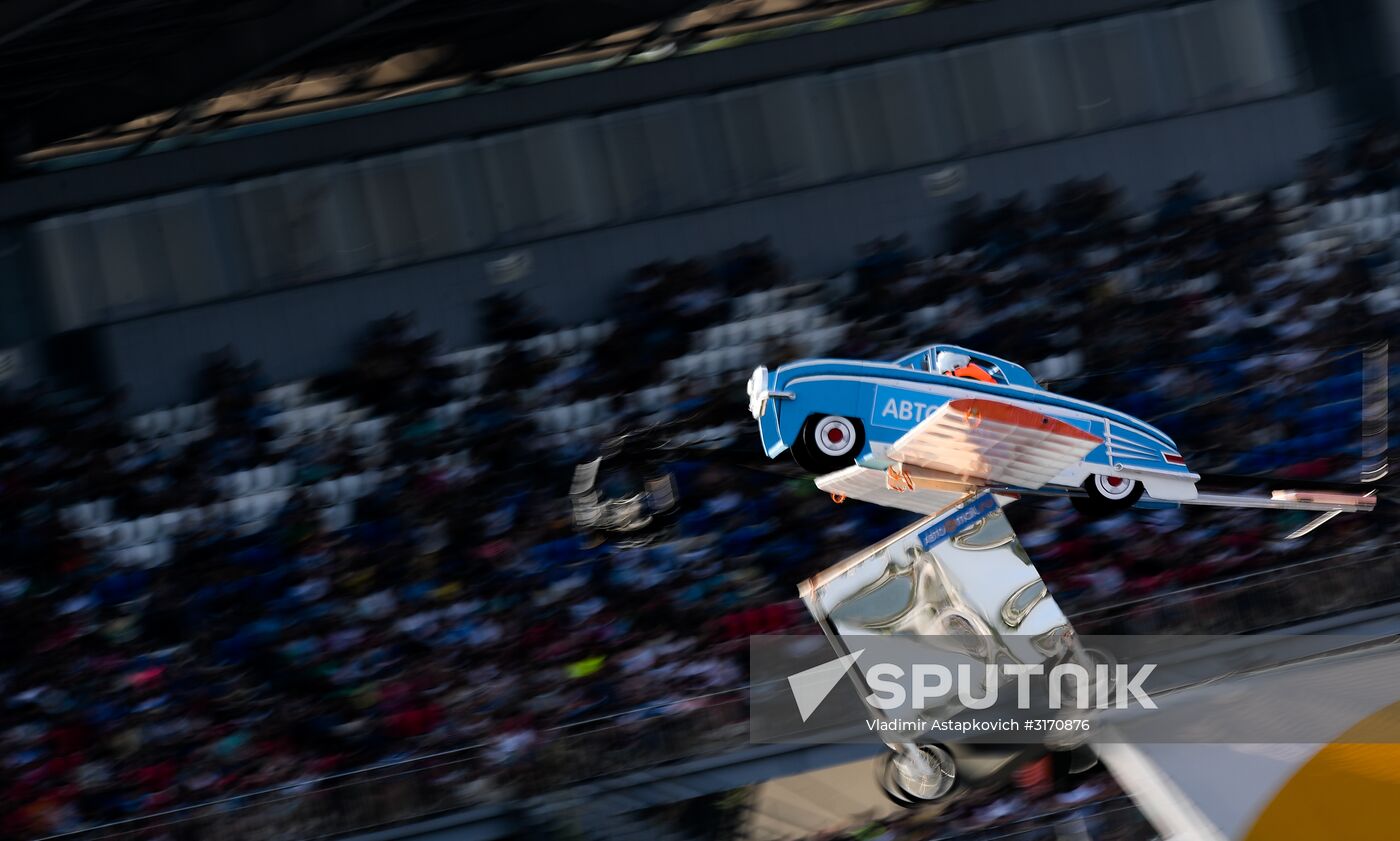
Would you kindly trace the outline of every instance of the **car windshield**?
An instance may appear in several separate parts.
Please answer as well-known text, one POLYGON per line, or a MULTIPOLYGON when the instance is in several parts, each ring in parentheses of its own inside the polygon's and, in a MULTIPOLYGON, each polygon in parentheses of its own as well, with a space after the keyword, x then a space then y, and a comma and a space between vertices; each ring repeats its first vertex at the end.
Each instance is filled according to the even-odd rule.
MULTIPOLYGON (((1008 380, 1001 368, 996 363, 974 356, 969 356, 970 365, 980 369, 993 378, 997 383, 1006 384, 1008 380)), ((935 371, 936 355, 932 352, 928 354, 929 360, 926 370, 935 371)))
MULTIPOLYGON (((926 372, 936 372, 936 356, 940 347, 934 347, 925 349, 897 360, 895 364, 904 367, 926 372)), ((1006 384, 1011 382, 999 365, 993 362, 975 356, 971 356, 972 363, 980 367, 989 374, 997 383, 1006 384)))
POLYGON ((972 363, 979 366, 984 370, 998 383, 1004 384, 1008 383, 1008 379, 999 366, 994 363, 979 359, 973 358, 972 363))
POLYGON ((932 371, 932 352, 926 349, 899 359, 895 363, 896 365, 922 371, 932 371))

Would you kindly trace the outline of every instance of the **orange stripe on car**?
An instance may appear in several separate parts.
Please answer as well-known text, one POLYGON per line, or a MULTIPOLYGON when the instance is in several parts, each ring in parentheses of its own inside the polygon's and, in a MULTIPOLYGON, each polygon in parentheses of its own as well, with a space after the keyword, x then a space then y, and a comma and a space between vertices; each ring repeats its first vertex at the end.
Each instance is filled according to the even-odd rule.
POLYGON ((1098 443, 1103 442, 1101 438, 1070 424, 1031 410, 995 401, 971 398, 963 398, 950 401, 951 408, 966 419, 978 418, 978 424, 990 422, 1043 431, 1068 438, 1098 443))

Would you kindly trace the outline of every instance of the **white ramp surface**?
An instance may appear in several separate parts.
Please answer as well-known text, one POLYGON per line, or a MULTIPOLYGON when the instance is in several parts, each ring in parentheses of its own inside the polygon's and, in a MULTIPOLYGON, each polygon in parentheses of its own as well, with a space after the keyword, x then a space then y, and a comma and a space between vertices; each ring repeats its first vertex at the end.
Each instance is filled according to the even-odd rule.
MULTIPOLYGON (((818 488, 836 496, 868 502, 883 506, 925 515, 939 513, 966 496, 966 492, 921 489, 901 492, 888 488, 885 471, 858 466, 854 466, 817 477, 814 481, 818 488)), ((974 490, 974 486, 969 486, 968 491, 974 490)))

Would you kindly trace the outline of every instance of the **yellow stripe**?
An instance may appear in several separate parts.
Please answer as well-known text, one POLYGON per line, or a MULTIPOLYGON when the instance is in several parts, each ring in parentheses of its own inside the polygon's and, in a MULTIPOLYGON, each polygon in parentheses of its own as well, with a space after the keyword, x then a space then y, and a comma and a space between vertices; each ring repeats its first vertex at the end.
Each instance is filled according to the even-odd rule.
POLYGON ((1328 838, 1349 841, 1391 841, 1400 837, 1400 701, 1367 717, 1305 762, 1265 807, 1244 841, 1317 841, 1328 838))

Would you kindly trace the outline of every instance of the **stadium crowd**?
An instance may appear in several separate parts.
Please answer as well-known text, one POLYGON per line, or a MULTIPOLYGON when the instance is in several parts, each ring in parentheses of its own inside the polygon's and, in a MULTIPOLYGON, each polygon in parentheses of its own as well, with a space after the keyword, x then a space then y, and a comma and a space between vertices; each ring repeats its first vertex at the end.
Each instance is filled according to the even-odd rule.
POLYGON ((810 836, 806 841, 984 841, 1015 838, 1019 841, 1054 841, 1066 837, 1090 838, 1099 841, 1127 841, 1149 837, 1153 831, 1107 771, 1097 770, 1076 777, 1071 785, 1055 787, 1044 776, 1007 790, 992 792, 976 792, 951 804, 949 808, 936 814, 917 810, 868 821, 857 826, 810 836))
MULTIPOLYGON (((621 395, 659 380, 664 362, 687 354, 698 331, 732 319, 735 296, 788 284, 781 257, 759 240, 716 257, 640 267, 618 294, 614 330, 599 344, 572 354, 533 353, 524 341, 550 328, 524 298, 493 297, 482 310, 491 338, 509 342, 474 404, 457 418, 444 417, 456 374, 434 335, 419 335, 409 314, 372 324, 349 366, 315 380, 311 391, 387 419, 382 441, 363 446, 343 427, 285 435, 259 368, 229 349, 209 357, 192 396, 213 401, 208 433, 189 441, 132 435, 119 393, 85 400, 42 387, 0 395, 0 634, 10 651, 0 671, 0 837, 43 836, 473 743, 485 746, 472 770, 472 798, 510 787, 555 735, 609 715, 645 734, 718 701, 702 700, 744 682, 735 642, 749 633, 807 627, 802 611, 789 601, 796 582, 908 520, 895 512, 830 502, 807 482, 692 460, 675 466, 685 508, 671 536, 648 545, 614 546, 575 531, 567 498, 570 470, 587 446, 557 447, 535 425, 540 407, 602 397, 612 430, 679 417, 704 427, 747 421, 739 377, 687 377, 661 412, 646 413, 621 395), (133 564, 62 520, 64 508, 106 499, 116 521, 193 508, 169 555, 133 564), (254 529, 220 507, 229 473, 289 464, 291 490, 276 513, 254 529), (341 520, 329 519, 313 488, 332 479, 374 476, 341 520)), ((902 237, 863 245, 853 270, 813 293, 848 330, 830 355, 881 359, 934 340, 953 341, 1030 364, 1053 387, 1142 416, 1173 434, 1199 470, 1355 479, 1359 347, 1397 333, 1395 257, 1389 243, 1346 238, 1297 251, 1285 245, 1289 228, 1306 227, 1316 204, 1391 185, 1398 144, 1371 136, 1357 155, 1308 160, 1305 204, 1287 208, 1273 193, 1213 202, 1194 178, 1173 184, 1153 213, 1134 217, 1107 178, 1067 182, 1039 208, 1020 195, 987 210, 965 204, 949 230, 954 252, 922 259, 902 237)), ((1061 502, 1012 508, 1023 541, 1070 613, 1332 553, 1388 550, 1400 537, 1395 517, 1346 517, 1300 541, 1282 541, 1287 519, 1268 513, 1168 511, 1087 523, 1061 502)), ((775 340, 766 350, 768 363, 800 355, 796 346, 775 340)))

